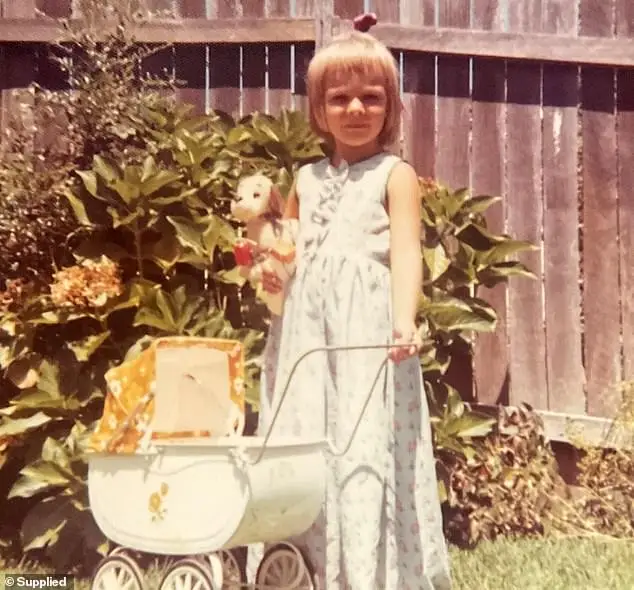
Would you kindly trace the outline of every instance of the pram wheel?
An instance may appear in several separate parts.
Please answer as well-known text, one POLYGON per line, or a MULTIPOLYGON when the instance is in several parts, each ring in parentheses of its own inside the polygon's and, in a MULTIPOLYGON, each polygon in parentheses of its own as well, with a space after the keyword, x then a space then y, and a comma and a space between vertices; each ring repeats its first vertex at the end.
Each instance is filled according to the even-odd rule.
POLYGON ((210 568, 199 560, 194 558, 179 560, 167 571, 160 583, 158 590, 222 590, 214 582, 213 576, 210 568))
POLYGON ((240 565, 235 555, 230 550, 220 550, 217 554, 221 561, 222 565, 223 590, 241 590, 244 581, 240 565))
POLYGON ((281 543, 267 551, 261 561, 256 576, 256 583, 264 587, 276 587, 291 590, 315 590, 311 578, 311 574, 303 557, 299 550, 291 544, 281 543))
POLYGON ((134 560, 122 553, 118 553, 104 558, 97 567, 91 583, 90 590, 119 590, 124 587, 127 590, 144 590, 143 577, 140 569, 134 560))

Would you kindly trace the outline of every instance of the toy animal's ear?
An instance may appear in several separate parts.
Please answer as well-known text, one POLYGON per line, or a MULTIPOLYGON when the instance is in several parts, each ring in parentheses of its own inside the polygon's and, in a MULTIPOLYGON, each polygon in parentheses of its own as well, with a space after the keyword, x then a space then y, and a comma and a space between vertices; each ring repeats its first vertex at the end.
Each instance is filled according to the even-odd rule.
POLYGON ((285 206, 284 200, 278 187, 274 184, 271 185, 269 200, 269 209, 272 214, 276 217, 281 217, 283 214, 285 206))

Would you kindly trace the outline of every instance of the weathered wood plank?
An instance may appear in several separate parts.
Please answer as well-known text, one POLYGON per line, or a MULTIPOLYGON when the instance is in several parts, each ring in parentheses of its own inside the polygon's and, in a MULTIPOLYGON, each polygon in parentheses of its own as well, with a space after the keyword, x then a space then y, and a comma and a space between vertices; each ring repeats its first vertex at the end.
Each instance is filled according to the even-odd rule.
MULTIPOLYGON (((436 54, 595 65, 634 66, 634 57, 629 40, 594 37, 580 38, 534 33, 493 32, 430 26, 414 27, 380 22, 372 31, 376 37, 394 50, 407 51, 421 51, 436 54)), ((242 19, 234 18, 164 20, 156 19, 133 30, 136 39, 145 43, 198 44, 202 43, 225 44, 256 43, 312 43, 315 39, 315 27, 313 18, 296 18, 242 19)), ((46 43, 59 39, 60 31, 56 24, 40 19, 31 19, 27 17, 21 19, 9 18, 0 19, 0 43, 13 42, 33 42, 46 43)), ((349 21, 340 22, 335 19, 332 27, 342 29, 350 27, 349 21)), ((301 0, 305 4, 310 0, 301 0)))
MULTIPOLYGON (((469 57, 439 55, 437 59, 436 142, 435 176, 438 181, 453 190, 470 186, 470 166, 469 141, 471 128, 470 61, 469 57)), ((457 344, 452 351, 452 362, 447 373, 447 380, 460 392, 464 399, 471 399, 473 395, 473 381, 472 352, 466 347, 457 344)), ((438 19, 440 27, 468 28, 470 23, 469 3, 460 3, 449 0, 440 0, 437 6, 439 12, 438 19)))
MULTIPOLYGON (((583 152, 583 269, 584 283, 583 292, 585 367, 587 379, 588 411, 593 416, 612 416, 617 408, 619 396, 614 387, 621 377, 620 308, 619 278, 618 274, 619 250, 617 239, 618 227, 616 124, 614 91, 615 75, 613 68, 582 67, 581 72, 581 89, 583 152)), ((614 4, 612 0, 580 0, 580 32, 585 35, 612 35, 614 23, 612 9, 614 4)))
POLYGON ((435 26, 436 10, 436 0, 402 0, 400 4, 400 24, 408 26, 427 26, 431 27, 435 26))
POLYGON ((544 118, 543 123, 543 172, 545 205, 544 226, 544 289, 546 304, 546 337, 549 410, 581 414, 585 412, 586 404, 584 388, 585 382, 582 354, 580 267, 578 182, 578 140, 577 106, 579 97, 577 69, 571 66, 544 66, 543 81, 544 118))
POLYGON ((43 13, 52 18, 70 18, 72 11, 72 0, 36 0, 36 8, 43 13))
MULTIPOLYGON (((402 157, 413 165, 420 177, 434 178, 435 173, 436 132, 435 125, 436 108, 435 85, 435 56, 411 52, 402 52, 403 65, 402 98, 404 111, 402 120, 403 132, 402 157)), ((400 21, 403 25, 416 26, 435 21, 435 0, 403 0, 400 5, 400 21)))
MULTIPOLYGON (((506 196, 508 233, 516 238, 530 241, 542 249, 542 239, 543 200, 541 178, 542 165, 541 100, 541 66, 537 63, 509 62, 507 68, 507 184, 508 192, 506 196)), ((537 280, 511 279, 508 288, 508 316, 510 383, 510 404, 526 402, 539 409, 548 409, 548 395, 546 369, 546 351, 544 317, 544 302, 542 297, 543 277, 540 251, 521 254, 518 258, 535 273, 537 280)), ((521 11, 511 11, 509 25, 513 31, 539 31, 541 26, 540 9, 540 0, 526 0, 521 11)))
POLYGON ((403 126, 405 131, 403 146, 403 157, 413 165, 420 176, 430 178, 435 176, 436 142, 435 117, 435 60, 433 56, 423 55, 415 53, 403 53, 404 65, 403 96, 404 111, 403 126))
MULTIPOLYGON (((579 89, 578 70, 575 66, 547 65, 543 68, 543 173, 545 212, 544 219, 544 292, 546 304, 546 338, 549 409, 554 411, 584 414, 586 406, 584 386, 585 382, 582 354, 580 267, 578 182, 578 111, 579 89)), ((567 0, 544 0, 544 29, 547 33, 570 35, 576 32, 575 6, 567 0)))
MULTIPOLYGON (((262 112, 266 111, 266 72, 267 68, 266 59, 266 44, 249 43, 242 46, 242 114, 245 115, 257 111, 262 112)), ((243 17, 248 18, 258 18, 262 20, 265 15, 265 7, 262 1, 257 2, 251 1, 243 4, 243 17)))
POLYGON ((413 2, 410 0, 370 0, 369 6, 370 10, 376 13, 378 22, 391 23, 400 23, 400 15, 402 6, 413 2))
MULTIPOLYGON (((287 18, 253 19, 222 16, 216 18, 204 19, 199 18, 174 20, 154 19, 131 29, 136 39, 143 43, 172 43, 193 44, 210 43, 217 44, 314 42, 314 20, 303 18, 295 19, 287 18)), ((0 42, 29 42, 48 43, 60 39, 61 28, 55 23, 44 19, 20 18, 0 18, 0 42)), ((71 21, 74 27, 80 26, 80 21, 71 21)), ((104 26, 104 33, 116 25, 104 26)))
MULTIPOLYGON (((37 72, 38 50, 37 45, 13 44, 11 45, 0 45, 0 118, 2 130, 0 141, 4 144, 4 133, 13 120, 20 116, 20 104, 24 102, 32 104, 32 97, 26 94, 22 89, 26 88, 36 80, 37 72)), ((34 15, 35 5, 32 0, 7 0, 0 5, 4 18, 29 18, 34 15)))
MULTIPOLYGON (((633 442, 630 435, 622 429, 614 429, 612 420, 604 418, 584 415, 575 415, 545 410, 536 410, 536 414, 540 417, 543 422, 545 438, 550 441, 573 443, 575 437, 582 436, 584 443, 597 448, 626 449, 634 449, 633 442)), ((496 405, 480 404, 471 404, 471 409, 493 417, 497 416, 500 408, 496 405)), ((507 409, 511 409, 518 406, 511 406, 507 409)))
MULTIPOLYGON (((634 70, 621 69, 617 73, 617 139, 619 168, 618 173, 619 208, 619 228, 620 250, 623 360, 623 380, 634 380, 634 168, 632 164, 634 160, 634 70)), ((634 35, 634 2, 626 0, 617 0, 617 35, 631 40, 634 35)))
MULTIPOLYGON (((192 114, 204 114, 207 109, 207 58, 208 50, 206 45, 202 44, 183 45, 174 46, 174 61, 175 75, 180 84, 176 92, 176 97, 179 102, 192 105, 194 109, 192 114)), ((179 13, 182 18, 206 18, 206 0, 179 0, 179 13)))
MULTIPOLYGON (((222 45, 216 44, 209 38, 209 64, 208 68, 209 76, 209 109, 223 111, 235 117, 239 117, 241 113, 241 94, 240 87, 241 65, 240 47, 236 45, 222 45)), ((231 19, 239 18, 237 3, 226 0, 219 0, 213 4, 208 12, 208 22, 214 23, 222 19, 231 19)), ((242 22, 240 18, 235 24, 242 22)), ((258 21, 263 24, 262 19, 258 21)))
MULTIPOLYGON (((455 189, 469 186, 469 154, 470 108, 471 104, 469 84, 469 59, 462 57, 438 56, 437 138, 436 175, 439 181, 455 189)), ((468 6, 446 0, 440 3, 440 26, 469 27, 468 6)))
POLYGON ((364 0, 334 0, 334 15, 343 19, 353 19, 358 15, 364 11, 364 0))
MULTIPOLYGON (((315 51, 315 30, 314 21, 315 13, 314 0, 296 0, 296 18, 311 18, 313 26, 313 39, 309 42, 299 43, 295 45, 295 54, 293 78, 293 109, 300 110, 308 116, 308 102, 306 86, 306 74, 309 63, 315 51)), ((335 3, 335 11, 339 8, 335 3)))
MULTIPOLYGON (((472 188, 475 194, 504 195, 505 125, 505 63, 499 60, 473 59, 473 90, 472 121, 473 129, 472 152, 472 188)), ((494 334, 479 334, 474 351, 474 374, 476 397, 482 403, 508 403, 509 387, 507 316, 506 301, 506 286, 502 284, 492 289, 482 289, 478 294, 494 308, 498 315, 498 325, 494 334)), ((474 27, 486 30, 499 30, 503 25, 501 0, 476 0, 473 7, 474 27)), ((487 222, 492 231, 503 233, 505 229, 505 216, 506 204, 502 201, 487 212, 487 222)))
MULTIPOLYGON (((290 109, 292 105, 291 82, 291 46, 277 43, 268 45, 268 84, 267 93, 268 109, 270 113, 277 116, 284 109, 290 109)), ((266 5, 267 17, 286 17, 290 15, 290 0, 268 0, 266 5)))
MULTIPOLYGON (((473 91, 472 120, 473 128, 472 151, 472 189, 477 194, 503 195, 504 123, 504 103, 505 66, 502 61, 473 59, 473 91)), ((503 284, 491 290, 483 289, 478 294, 492 305, 498 314, 498 327, 495 333, 479 335, 474 352, 474 377, 477 400, 489 403, 504 403, 508 398, 508 373, 506 325, 506 289, 503 284)), ((498 0, 475 0, 472 26, 486 30, 497 30, 501 27, 500 8, 498 0)), ((488 211, 487 220, 492 230, 503 233, 505 224, 505 205, 501 203, 488 211)))
POLYGON ((3 18, 18 19, 30 19, 34 18, 36 9, 36 0, 4 0, 0 4, 0 8, 3 18))

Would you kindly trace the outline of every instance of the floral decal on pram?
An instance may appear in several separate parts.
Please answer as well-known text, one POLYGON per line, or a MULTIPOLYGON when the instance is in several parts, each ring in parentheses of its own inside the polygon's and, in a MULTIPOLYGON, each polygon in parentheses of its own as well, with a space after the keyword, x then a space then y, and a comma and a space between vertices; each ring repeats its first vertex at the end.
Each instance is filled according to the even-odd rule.
POLYGON ((146 448, 150 441, 241 434, 244 423, 244 352, 241 342, 232 340, 186 337, 159 338, 138 356, 108 371, 106 375, 107 392, 103 413, 91 438, 89 449, 94 452, 133 453, 146 448))

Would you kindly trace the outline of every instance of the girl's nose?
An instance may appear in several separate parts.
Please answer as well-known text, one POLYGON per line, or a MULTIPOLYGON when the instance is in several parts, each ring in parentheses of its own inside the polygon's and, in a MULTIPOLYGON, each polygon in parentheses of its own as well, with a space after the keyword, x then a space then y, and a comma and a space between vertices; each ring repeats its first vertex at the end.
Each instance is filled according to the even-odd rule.
POLYGON ((359 99, 355 97, 350 102, 348 106, 348 111, 351 112, 359 112, 363 110, 363 104, 359 99))

